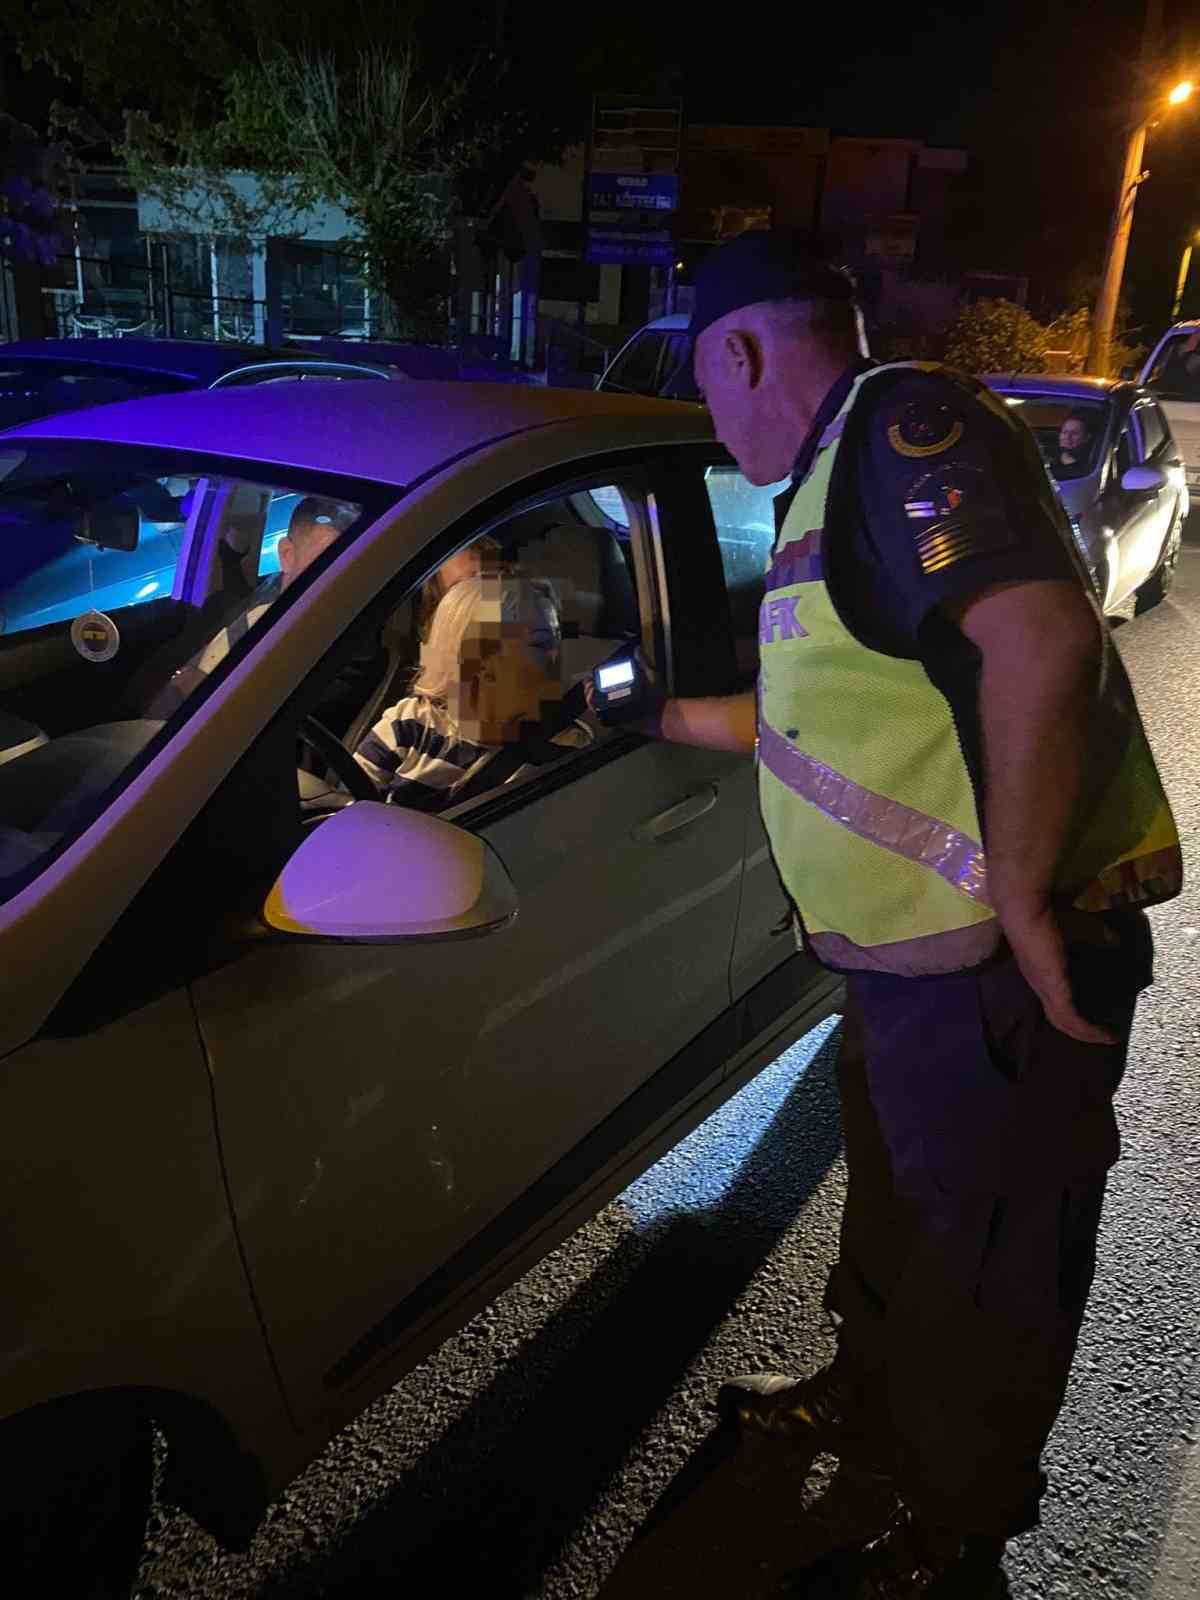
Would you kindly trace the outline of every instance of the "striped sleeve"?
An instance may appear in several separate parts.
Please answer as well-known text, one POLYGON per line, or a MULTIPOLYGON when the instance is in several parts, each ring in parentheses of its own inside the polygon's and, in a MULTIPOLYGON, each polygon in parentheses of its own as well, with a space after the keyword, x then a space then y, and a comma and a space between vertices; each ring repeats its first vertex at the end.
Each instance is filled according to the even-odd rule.
POLYGON ((388 709, 359 745, 354 758, 381 791, 401 801, 410 785, 425 791, 443 792, 454 787, 479 760, 490 753, 489 748, 460 739, 453 720, 439 703, 420 695, 410 696, 388 709))

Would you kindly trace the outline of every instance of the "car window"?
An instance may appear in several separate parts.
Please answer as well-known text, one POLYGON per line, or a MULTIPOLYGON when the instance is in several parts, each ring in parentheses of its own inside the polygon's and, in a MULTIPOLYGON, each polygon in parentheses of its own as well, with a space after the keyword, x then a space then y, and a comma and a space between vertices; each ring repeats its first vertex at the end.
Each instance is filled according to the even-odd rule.
POLYGON ((787 487, 788 479, 762 487, 751 485, 734 466, 717 465, 708 468, 704 478, 715 522, 734 633, 736 659, 739 676, 755 670, 758 659, 758 613, 776 535, 774 501, 787 487))
POLYGON ((428 810, 445 811, 528 784, 545 771, 614 736, 590 712, 585 688, 594 668, 614 655, 629 653, 642 634, 642 612, 629 529, 641 516, 642 497, 631 485, 609 483, 540 501, 495 524, 447 558, 411 596, 397 596, 392 612, 378 606, 359 628, 355 661, 377 660, 381 670, 355 713, 346 718, 345 674, 316 691, 311 714, 334 730, 384 800, 428 810), (620 501, 620 519, 599 509, 620 501))
POLYGON ((381 380, 381 375, 366 369, 331 364, 324 366, 315 364, 303 365, 252 365, 237 369, 223 376, 214 386, 224 388, 286 382, 381 380))
POLYGON ((1069 395, 1032 395, 1000 391, 1007 407, 1031 428, 1051 475, 1062 482, 1086 476, 1096 471, 1110 424, 1110 403, 1069 395))
POLYGON ((270 626, 280 596, 361 523, 363 502, 277 486, 262 474, 205 470, 165 452, 81 441, 0 440, 0 898, 29 877, 100 810, 163 730, 186 719, 193 705, 270 626), (260 581, 261 546, 273 519, 289 542, 287 552, 276 539, 276 572, 260 581))
POLYGON ((661 366, 659 392, 663 398, 693 401, 699 401, 699 391, 695 381, 692 359, 691 342, 685 330, 669 335, 661 366))
POLYGON ((196 386, 190 380, 172 375, 98 363, 11 358, 0 355, 0 430, 12 428, 45 416, 154 394, 177 392, 196 386))
POLYGON ((91 610, 112 611, 171 596, 196 486, 195 476, 111 471, 96 466, 88 475, 70 473, 71 449, 33 451, 14 445, 0 449, 0 635, 8 638, 51 624, 68 622, 91 610))
POLYGON ((604 387, 644 395, 656 395, 658 391, 660 360, 666 337, 661 331, 645 330, 636 337, 618 357, 604 378, 604 387))
POLYGON ((1149 460, 1162 448, 1166 440, 1166 430, 1157 407, 1151 404, 1144 404, 1137 407, 1135 415, 1141 433, 1143 458, 1149 460))
POLYGON ((1200 329, 1172 335, 1161 346, 1144 381, 1146 387, 1158 397, 1165 400, 1200 402, 1200 329))
POLYGON ((1126 423, 1118 439, 1116 454, 1116 470, 1118 481, 1130 467, 1138 463, 1140 458, 1131 417, 1126 423))

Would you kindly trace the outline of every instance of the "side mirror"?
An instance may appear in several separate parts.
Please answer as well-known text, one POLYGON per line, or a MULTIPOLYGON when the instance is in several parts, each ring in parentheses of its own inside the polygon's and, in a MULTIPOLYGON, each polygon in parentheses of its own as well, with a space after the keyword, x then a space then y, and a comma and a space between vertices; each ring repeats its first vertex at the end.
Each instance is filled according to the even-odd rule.
POLYGON ((375 943, 455 938, 497 930, 514 920, 518 903, 515 887, 497 854, 482 839, 436 817, 377 802, 359 801, 317 825, 286 864, 267 897, 262 916, 275 930, 309 937, 375 943))
POLYGON ((1121 479, 1121 489, 1130 493, 1147 493, 1161 491, 1167 484, 1166 474, 1158 467, 1143 465, 1134 465, 1127 469, 1121 479))

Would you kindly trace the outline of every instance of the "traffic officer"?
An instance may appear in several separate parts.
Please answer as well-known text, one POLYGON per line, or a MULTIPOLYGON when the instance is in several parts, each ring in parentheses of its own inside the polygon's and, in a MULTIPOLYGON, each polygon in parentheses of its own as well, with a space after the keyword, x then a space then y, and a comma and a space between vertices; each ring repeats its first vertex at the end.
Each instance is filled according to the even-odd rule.
POLYGON ((747 232, 713 252, 698 271, 692 331, 696 377, 720 437, 753 485, 787 479, 761 616, 758 696, 665 700, 651 725, 663 738, 757 754, 762 818, 806 949, 848 983, 840 1075, 848 1183, 839 1254, 826 1295, 839 1340, 832 1366, 804 1380, 764 1373, 728 1382, 720 1403, 744 1427, 784 1434, 886 1476, 900 1498, 869 1544, 835 1564, 839 1595, 989 1598, 1007 1592, 1000 1563, 1005 1540, 1035 1526, 1045 1484, 1038 1458, 1061 1404, 1090 1283, 1106 1173, 1119 1152, 1113 1109, 1138 992, 1152 980, 1145 907, 1180 890, 1179 839, 1132 698, 1032 435, 975 381, 934 364, 871 365, 851 282, 786 232, 747 232))

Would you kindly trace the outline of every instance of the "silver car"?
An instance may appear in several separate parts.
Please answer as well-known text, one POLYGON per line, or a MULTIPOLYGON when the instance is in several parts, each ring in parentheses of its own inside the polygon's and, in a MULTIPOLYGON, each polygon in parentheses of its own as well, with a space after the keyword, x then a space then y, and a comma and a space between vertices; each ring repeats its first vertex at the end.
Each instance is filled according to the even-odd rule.
POLYGON ((1136 384, 1081 377, 991 375, 983 379, 1032 429, 1058 492, 1070 516, 1075 534, 1106 614, 1145 609, 1161 600, 1173 582, 1190 501, 1182 455, 1158 399, 1136 384))
POLYGON ((758 813, 750 759, 656 743, 594 722, 579 687, 596 664, 638 641, 679 693, 729 692, 754 675, 755 600, 773 535, 771 493, 741 480, 698 407, 563 390, 432 384, 276 385, 158 398, 49 418, 0 439, 0 593, 65 538, 82 543, 97 566, 141 537, 147 485, 172 494, 179 553, 168 597, 0 635, 0 1198, 5 1314, 0 1380, 0 1530, 14 1593, 118 1595, 136 1568, 149 1495, 153 1425, 170 1446, 162 1492, 229 1545, 245 1547, 269 1502, 337 1430, 839 1001, 838 983, 797 953, 758 813), (507 736, 430 811, 384 803, 351 752, 407 689, 420 648, 427 579, 482 537, 558 606, 562 701, 547 701, 544 725, 507 736), (332 543, 268 603, 259 577, 273 505, 294 496, 328 502, 332 543))
POLYGON ((1200 321, 1193 320, 1174 325, 1161 338, 1148 357, 1140 376, 1140 382, 1160 403, 1183 455, 1188 486, 1191 491, 1200 493, 1200 321))

